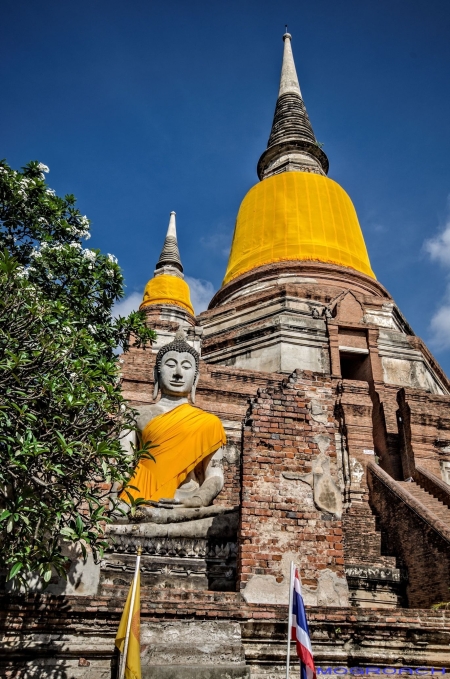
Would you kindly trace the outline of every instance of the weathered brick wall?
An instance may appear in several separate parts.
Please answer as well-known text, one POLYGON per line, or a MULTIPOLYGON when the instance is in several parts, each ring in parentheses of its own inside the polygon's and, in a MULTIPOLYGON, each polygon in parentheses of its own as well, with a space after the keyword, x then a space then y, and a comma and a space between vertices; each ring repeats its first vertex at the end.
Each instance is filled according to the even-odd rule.
POLYGON ((343 516, 344 546, 345 564, 384 564, 395 565, 394 560, 381 556, 381 534, 376 529, 376 521, 369 504, 369 493, 366 477, 366 466, 375 456, 367 453, 374 450, 373 429, 373 411, 369 384, 359 381, 343 380, 336 383, 337 396, 336 413, 342 435, 345 439, 348 458, 349 478, 347 485, 347 496, 349 503, 343 516))
POLYGON ((323 513, 314 506, 311 486, 298 480, 286 480, 282 473, 309 474, 312 470, 312 464, 320 452, 319 443, 324 447, 330 459, 332 474, 336 480, 336 467, 334 398, 331 380, 317 374, 297 371, 279 386, 260 390, 256 398, 252 400, 244 429, 242 472, 242 513, 240 535, 240 584, 243 589, 253 575, 273 576, 277 582, 282 582, 284 574, 280 565, 286 554, 297 555, 296 561, 301 567, 301 576, 305 585, 316 587, 322 569, 330 569, 339 576, 343 576, 343 542, 341 521, 323 513))
POLYGON ((398 426, 397 419, 397 412, 398 408, 397 399, 398 386, 386 385, 381 383, 377 383, 370 387, 373 406, 372 418, 373 422, 374 447, 379 458, 379 463, 382 468, 394 478, 398 480, 403 480, 403 473, 400 455, 398 426))
POLYGON ((401 418, 400 427, 401 452, 405 478, 409 475, 413 475, 415 464, 419 464, 428 469, 440 478, 440 462, 450 462, 450 396, 442 396, 430 394, 417 389, 401 388, 398 393, 399 414, 401 418))

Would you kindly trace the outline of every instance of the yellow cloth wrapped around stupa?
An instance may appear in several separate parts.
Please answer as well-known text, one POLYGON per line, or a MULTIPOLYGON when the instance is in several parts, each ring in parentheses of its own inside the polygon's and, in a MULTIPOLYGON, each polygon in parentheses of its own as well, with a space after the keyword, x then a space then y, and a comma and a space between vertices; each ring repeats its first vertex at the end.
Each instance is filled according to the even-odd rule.
POLYGON ((223 284, 227 283, 240 275, 263 265, 290 260, 314 260, 352 268, 374 278, 363 236, 353 204, 346 192, 334 181, 318 174, 302 172, 284 172, 263 180, 249 191, 242 202, 237 218, 228 265, 223 284))
POLYGON ((149 305, 166 304, 171 304, 183 308, 194 316, 194 311, 190 297, 190 290, 188 285, 181 277, 165 274, 161 274, 149 280, 145 288, 143 300, 139 308, 142 309, 149 305))
MULTIPOLYGON (((150 450, 156 461, 143 460, 139 463, 129 484, 139 489, 126 488, 134 499, 139 498, 156 501, 162 498, 173 498, 177 489, 199 462, 226 443, 226 436, 220 419, 214 415, 185 403, 168 412, 157 416, 148 423, 142 433, 142 443, 150 442, 157 447, 150 450)), ((125 491, 120 495, 124 502, 128 500, 125 491)))

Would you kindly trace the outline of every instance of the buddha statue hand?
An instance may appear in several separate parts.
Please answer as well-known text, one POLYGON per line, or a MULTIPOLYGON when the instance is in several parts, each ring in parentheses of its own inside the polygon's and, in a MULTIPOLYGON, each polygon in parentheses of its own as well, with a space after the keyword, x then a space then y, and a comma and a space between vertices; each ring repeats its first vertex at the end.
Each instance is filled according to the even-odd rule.
POLYGON ((189 508, 196 508, 209 506, 223 487, 223 478, 219 476, 211 476, 203 482, 203 484, 186 497, 182 499, 182 506, 189 508))

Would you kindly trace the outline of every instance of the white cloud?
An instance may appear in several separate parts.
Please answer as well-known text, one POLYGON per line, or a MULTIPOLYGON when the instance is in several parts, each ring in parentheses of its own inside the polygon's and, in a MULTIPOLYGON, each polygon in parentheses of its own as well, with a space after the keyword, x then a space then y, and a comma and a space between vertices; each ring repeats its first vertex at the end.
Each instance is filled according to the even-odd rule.
POLYGON ((222 222, 215 229, 211 231, 206 235, 200 238, 200 243, 204 248, 213 252, 224 258, 228 258, 230 251, 233 228, 228 223, 222 222))
POLYGON ((114 317, 120 316, 125 317, 129 315, 132 311, 136 311, 138 310, 143 298, 143 293, 134 292, 127 297, 115 303, 112 313, 114 317))
POLYGON ((206 309, 214 294, 215 290, 211 282, 201 279, 194 278, 186 275, 185 279, 190 288, 191 300, 196 314, 200 313, 206 309))
MULTIPOLYGON (((450 281, 447 286, 446 292, 437 309, 431 319, 429 327, 430 331, 430 344, 438 350, 450 349, 450 281)), ((450 276, 450 219, 448 219, 443 229, 435 236, 425 241, 423 245, 423 249, 429 256, 431 260, 440 264, 447 273, 447 280, 450 276)), ((448 207, 450 212, 450 198, 449 196, 448 207)))
POLYGON ((424 248, 432 260, 438 262, 446 267, 450 267, 450 221, 448 221, 443 231, 442 231, 433 238, 429 239, 424 242, 424 248))
POLYGON ((439 350, 450 349, 450 303, 447 299, 437 310, 432 317, 430 324, 431 338, 430 343, 437 349, 439 350))

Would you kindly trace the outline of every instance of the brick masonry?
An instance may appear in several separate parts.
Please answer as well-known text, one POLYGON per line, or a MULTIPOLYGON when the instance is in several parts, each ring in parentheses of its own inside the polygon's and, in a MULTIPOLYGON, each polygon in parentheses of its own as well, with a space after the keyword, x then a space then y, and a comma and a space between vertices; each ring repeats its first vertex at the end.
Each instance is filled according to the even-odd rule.
POLYGON ((244 587, 252 575, 270 575, 278 582, 282 582, 286 574, 281 568, 281 562, 286 554, 301 564, 301 574, 304 584, 316 588, 321 570, 329 568, 340 577, 344 576, 342 522, 329 514, 324 514, 315 507, 311 487, 302 481, 285 479, 282 474, 288 472, 301 475, 311 474, 313 460, 320 454, 319 441, 324 443, 331 463, 332 474, 337 478, 335 440, 334 397, 331 381, 321 376, 299 371, 283 381, 280 386, 259 390, 256 398, 252 399, 246 418, 243 438, 241 527, 239 539, 240 549, 240 586, 244 587))

